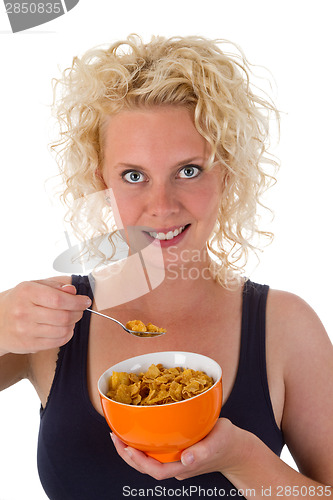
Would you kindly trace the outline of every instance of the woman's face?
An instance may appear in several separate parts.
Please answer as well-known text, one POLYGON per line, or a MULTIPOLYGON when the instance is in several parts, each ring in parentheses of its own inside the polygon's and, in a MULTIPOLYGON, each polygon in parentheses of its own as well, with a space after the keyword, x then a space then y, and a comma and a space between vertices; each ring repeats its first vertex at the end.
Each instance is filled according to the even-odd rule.
POLYGON ((208 144, 195 128, 190 111, 182 107, 168 106, 142 110, 124 111, 110 118, 105 131, 104 150, 103 177, 107 187, 112 189, 118 208, 123 227, 134 226, 142 228, 142 232, 149 242, 159 240, 163 253, 164 260, 181 260, 183 251, 184 261, 190 259, 206 248, 206 244, 215 224, 221 191, 221 173, 217 166, 210 170, 205 170, 209 152, 208 144))

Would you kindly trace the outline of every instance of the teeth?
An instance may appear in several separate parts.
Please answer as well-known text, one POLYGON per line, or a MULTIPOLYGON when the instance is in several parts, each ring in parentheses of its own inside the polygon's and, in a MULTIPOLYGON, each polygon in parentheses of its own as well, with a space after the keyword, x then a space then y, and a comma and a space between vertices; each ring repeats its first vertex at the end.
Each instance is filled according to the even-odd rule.
POLYGON ((185 228, 185 226, 181 226, 183 227, 178 228, 173 231, 170 231, 167 233, 166 234, 162 232, 157 233, 155 232, 149 232, 150 236, 156 239, 163 240, 170 240, 172 239, 181 233, 185 228))

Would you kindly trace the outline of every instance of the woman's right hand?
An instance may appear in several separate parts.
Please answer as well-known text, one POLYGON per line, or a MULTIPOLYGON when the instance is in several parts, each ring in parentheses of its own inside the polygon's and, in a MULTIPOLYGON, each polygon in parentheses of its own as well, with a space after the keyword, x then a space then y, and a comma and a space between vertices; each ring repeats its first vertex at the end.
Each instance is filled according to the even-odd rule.
POLYGON ((19 354, 26 354, 59 347, 67 343, 72 337, 75 324, 82 316, 85 309, 91 305, 91 301, 89 297, 81 295, 76 295, 76 288, 70 284, 68 276, 38 281, 30 281, 21 283, 14 288, 0 294, 0 354, 12 353, 19 354))

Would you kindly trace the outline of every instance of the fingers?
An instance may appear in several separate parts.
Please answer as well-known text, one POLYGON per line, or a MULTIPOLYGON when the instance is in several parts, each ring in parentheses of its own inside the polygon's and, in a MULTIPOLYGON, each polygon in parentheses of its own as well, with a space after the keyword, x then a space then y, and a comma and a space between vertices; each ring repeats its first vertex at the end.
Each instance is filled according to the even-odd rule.
POLYGON ((181 462, 185 466, 181 474, 175 478, 181 480, 200 474, 218 471, 224 473, 231 467, 239 463, 239 454, 240 444, 235 445, 240 437, 240 442, 244 441, 242 433, 244 432, 233 424, 229 419, 223 418, 219 418, 210 433, 202 440, 183 451, 181 458, 181 462))
MULTIPOLYGON (((34 324, 38 327, 39 325, 63 327, 74 327, 75 323, 81 319, 83 312, 91 303, 90 297, 76 295, 76 289, 71 285, 61 289, 61 284, 57 283, 56 287, 34 282, 33 282, 26 284, 22 284, 18 286, 18 293, 12 308, 13 315, 16 321, 18 330, 21 329, 23 335, 23 330, 30 324, 32 329, 34 324)), ((40 333, 43 328, 39 328, 40 333)))
POLYGON ((158 480, 162 480, 180 475, 185 468, 181 462, 161 463, 153 458, 148 456, 144 452, 128 446, 112 433, 111 434, 111 438, 119 455, 123 458, 126 463, 140 472, 149 475, 158 480))
POLYGON ((126 451, 127 445, 120 440, 115 434, 111 432, 110 435, 111 438, 118 453, 125 462, 132 467, 136 468, 135 462, 131 459, 132 455, 131 451, 127 450, 126 451))
POLYGON ((82 310, 74 311, 66 310, 48 309, 44 307, 35 306, 31 311, 29 316, 34 319, 35 323, 38 325, 44 325, 64 327, 70 326, 74 326, 76 322, 80 320, 83 314, 82 310))
POLYGON ((76 288, 72 285, 64 285, 60 283, 49 280, 45 280, 45 282, 30 282, 31 287, 29 291, 32 303, 34 304, 53 309, 62 310, 82 311, 91 305, 91 301, 89 297, 82 295, 76 295, 76 288))
POLYGON ((37 337, 30 337, 25 343, 23 340, 22 344, 23 352, 33 354, 41 351, 58 348, 64 345, 70 341, 75 330, 71 329, 64 336, 64 329, 60 330, 52 337, 49 336, 50 335, 49 330, 47 333, 48 336, 37 337))
POLYGON ((1 347, 4 351, 21 354, 30 353, 61 346, 71 339, 75 325, 81 318, 85 309, 91 305, 91 299, 87 296, 78 295, 75 287, 67 282, 67 277, 62 278, 47 280, 23 282, 1 295, 0 306, 0 317, 2 325, 1 334, 1 347))
POLYGON ((61 286, 61 290, 66 291, 64 292, 69 293, 73 295, 76 295, 76 289, 74 285, 68 284, 66 284, 61 286))
POLYGON ((146 455, 142 452, 133 448, 127 446, 117 437, 113 435, 113 441, 120 456, 131 466, 142 473, 148 474, 158 480, 174 477, 179 480, 187 479, 198 475, 217 471, 222 472, 233 466, 239 462, 239 453, 236 449, 241 447, 237 445, 235 450, 235 444, 239 439, 243 440, 243 431, 232 424, 228 419, 220 418, 210 433, 202 440, 183 451, 181 457, 181 461, 169 463, 161 463, 146 455))

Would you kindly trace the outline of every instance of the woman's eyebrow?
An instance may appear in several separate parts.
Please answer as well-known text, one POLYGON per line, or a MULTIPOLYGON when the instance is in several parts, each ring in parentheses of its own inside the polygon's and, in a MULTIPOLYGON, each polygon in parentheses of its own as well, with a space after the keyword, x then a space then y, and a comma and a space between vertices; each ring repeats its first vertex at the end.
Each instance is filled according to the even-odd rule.
MULTIPOLYGON (((181 167, 182 166, 193 163, 194 162, 200 162, 205 163, 208 159, 201 156, 194 156, 196 157, 192 157, 182 160, 171 166, 172 169, 181 167)), ((126 168, 136 170, 145 170, 146 167, 142 166, 144 165, 139 165, 125 162, 121 162, 114 165, 115 168, 126 168)))
POLYGON ((127 168, 135 170, 141 170, 145 167, 139 165, 128 163, 118 163, 114 165, 114 168, 123 169, 123 168, 127 168))

